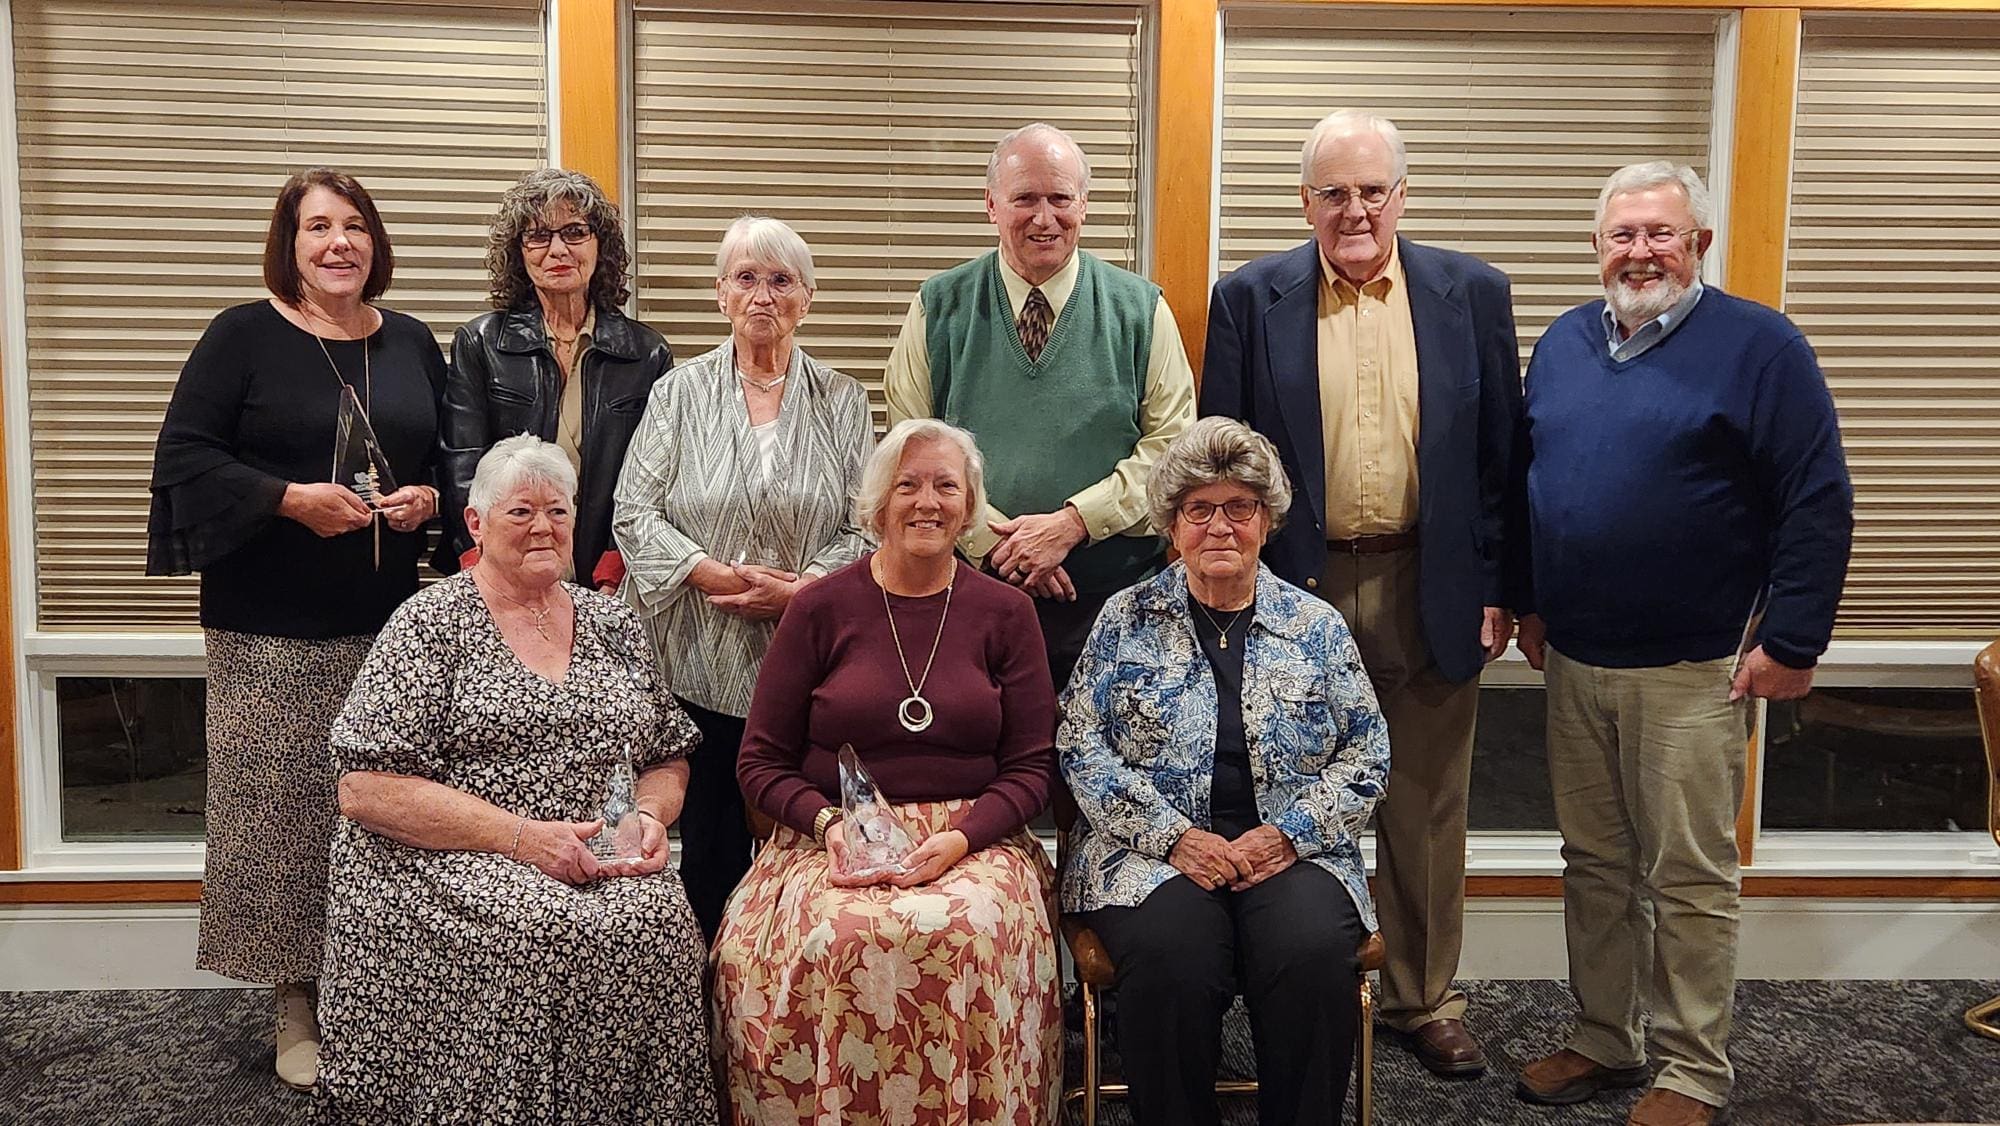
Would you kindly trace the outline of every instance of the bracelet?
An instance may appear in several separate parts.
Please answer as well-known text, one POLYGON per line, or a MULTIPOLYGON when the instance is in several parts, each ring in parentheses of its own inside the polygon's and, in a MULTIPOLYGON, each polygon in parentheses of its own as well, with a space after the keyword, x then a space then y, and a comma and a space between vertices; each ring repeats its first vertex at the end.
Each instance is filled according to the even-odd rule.
POLYGON ((813 836, 818 843, 824 846, 826 842, 826 835, 833 822, 841 818, 842 814, 840 807, 833 805, 828 805, 817 813, 812 825, 813 836))
POLYGON ((508 859, 513 860, 517 859, 518 848, 527 819, 524 815, 518 821, 512 844, 508 854, 508 859))

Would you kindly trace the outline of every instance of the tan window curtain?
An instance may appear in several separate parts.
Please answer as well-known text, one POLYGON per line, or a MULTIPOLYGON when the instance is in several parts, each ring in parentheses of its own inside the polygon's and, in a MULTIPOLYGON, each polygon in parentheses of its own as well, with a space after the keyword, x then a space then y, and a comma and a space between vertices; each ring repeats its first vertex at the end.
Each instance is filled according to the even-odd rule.
POLYGON ((1524 355, 1556 314, 1601 294, 1589 238, 1597 192, 1610 171, 1632 161, 1665 157, 1707 173, 1717 15, 1656 9, 1630 12, 1344 8, 1303 3, 1282 8, 1230 7, 1224 14, 1220 267, 1224 273, 1258 256, 1298 245, 1310 236, 1299 201, 1299 152, 1313 124, 1328 111, 1347 107, 1381 113, 1398 123, 1409 152, 1409 206, 1399 231, 1409 237, 1474 253, 1510 274, 1524 355))
POLYGON ((1856 540, 1836 635, 1909 639, 1991 638, 2000 628, 2000 293, 2000 26, 1993 19, 1936 17, 1852 18, 1809 13, 1803 28, 1785 308, 1816 348, 1837 404, 1856 493, 1856 540))
POLYGON ((767 6, 642 4, 636 14, 635 92, 639 310, 642 318, 666 334, 679 358, 696 356, 726 339, 729 326, 716 307, 714 257, 721 234, 736 215, 771 213, 795 227, 813 249, 819 291, 798 340, 808 353, 868 384, 880 419, 880 374, 910 299, 924 278, 996 245, 981 197, 990 148, 1006 130, 1045 119, 1071 132, 1087 152, 1093 171, 1082 246, 1117 265, 1140 269, 1141 29, 1138 8, 1010 4, 836 4, 809 0, 778 12, 767 6))
POLYGON ((537 4, 415 6, 383 3, 132 3, 121 0, 15 0, 12 9, 24 216, 31 432, 40 629, 96 632, 193 626, 195 583, 143 576, 152 451, 163 413, 183 361, 210 318, 228 305, 261 297, 261 253, 272 200, 291 170, 331 164, 356 175, 373 194, 395 243, 397 279, 382 304, 423 319, 443 337, 484 307, 483 235, 500 191, 546 154, 543 26, 537 4))

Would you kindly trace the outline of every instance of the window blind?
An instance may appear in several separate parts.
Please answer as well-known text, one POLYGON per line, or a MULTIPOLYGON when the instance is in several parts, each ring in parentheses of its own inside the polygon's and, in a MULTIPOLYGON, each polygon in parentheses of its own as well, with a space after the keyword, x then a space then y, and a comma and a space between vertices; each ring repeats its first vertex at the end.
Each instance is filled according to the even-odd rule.
POLYGON ((729 335, 715 299, 714 256, 723 230, 740 213, 770 213, 795 227, 813 249, 819 290, 797 340, 811 355, 866 383, 881 421, 881 372, 911 298, 924 278, 997 245, 982 204, 985 168, 993 143, 1011 128, 1041 119, 1070 131, 1090 157, 1093 174, 1081 246, 1117 265, 1141 270, 1141 11, 1130 6, 1067 7, 1018 4, 801 3, 775 19, 770 8, 725 3, 642 4, 636 13, 634 87, 638 308, 642 319, 664 332, 681 359, 707 352, 729 335))
POLYGON ((1836 635, 1912 639, 1991 638, 2000 626, 2000 317, 2000 71, 2000 26, 1994 20, 1919 16, 1860 18, 1809 13, 1803 26, 1785 307, 1817 350, 1837 404, 1856 493, 1856 540, 1836 635))
POLYGON ((1652 9, 1632 12, 1349 8, 1306 4, 1281 7, 1229 6, 1224 15, 1219 254, 1221 272, 1310 238, 1298 196, 1300 149, 1316 120, 1339 108, 1367 109, 1396 121, 1409 153, 1409 203, 1399 231, 1407 237, 1474 253, 1510 275, 1524 359, 1546 324, 1569 307, 1602 295, 1589 238, 1597 193, 1609 172, 1633 161, 1661 158, 1689 164, 1707 175, 1717 15, 1652 9))
POLYGON ((484 307, 483 234, 500 192, 545 155, 544 49, 538 3, 421 6, 383 3, 127 3, 114 0, 16 0, 12 8, 28 316, 27 342, 39 628, 113 632, 194 626, 195 582, 143 576, 152 448, 180 366, 209 320, 223 307, 261 297, 261 251, 272 201, 288 173, 319 163, 356 174, 376 200, 396 246, 396 281, 382 303, 423 319, 443 337, 484 307))

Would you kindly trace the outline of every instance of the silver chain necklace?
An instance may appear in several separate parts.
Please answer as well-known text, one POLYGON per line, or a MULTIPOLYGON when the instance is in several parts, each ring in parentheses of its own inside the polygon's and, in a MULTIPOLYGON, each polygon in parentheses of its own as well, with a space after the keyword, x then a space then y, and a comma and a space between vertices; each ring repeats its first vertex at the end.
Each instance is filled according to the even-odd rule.
POLYGON ((900 664, 912 694, 900 702, 897 711, 898 720, 905 729, 914 733, 925 731, 933 721, 933 706, 922 696, 922 689, 927 680, 939 648, 950 605, 953 583, 948 583, 944 591, 945 601, 933 647, 921 677, 912 679, 886 588, 879 584, 900 664))

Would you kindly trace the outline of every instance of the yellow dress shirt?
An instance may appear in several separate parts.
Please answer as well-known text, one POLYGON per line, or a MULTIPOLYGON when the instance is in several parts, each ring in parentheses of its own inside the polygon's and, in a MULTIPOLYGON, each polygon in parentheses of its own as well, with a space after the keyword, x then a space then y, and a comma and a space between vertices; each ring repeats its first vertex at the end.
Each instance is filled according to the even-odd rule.
MULTIPOLYGON (((576 472, 581 473, 581 449, 584 409, 582 381, 580 377, 582 356, 589 347, 595 323, 594 307, 587 314, 572 353, 571 368, 562 373, 563 383, 558 415, 557 442, 576 472)), ((552 354, 557 354, 552 338, 549 346, 552 354)))
MULTIPOLYGON (((1145 486, 1153 463, 1194 418, 1194 389, 1192 373, 1172 311, 1163 298, 1156 303, 1144 393, 1140 406, 1140 438, 1130 456, 1120 460, 1108 475, 1067 499, 1084 521, 1091 543, 1121 534, 1140 536, 1155 534, 1147 517, 1145 486)), ((884 385, 890 426, 908 418, 933 416, 932 389, 924 311, 920 295, 913 299, 885 370, 884 385)), ((986 525, 1010 518, 989 504, 984 517, 976 520, 959 544, 970 559, 982 561, 999 540, 986 525)), ((1075 255, 1040 288, 1058 319, 1075 288, 1079 267, 1075 255)), ((1003 256, 1000 271, 1012 316, 1017 322, 1032 285, 1008 267, 1003 256)))
POLYGON ((1418 513, 1418 372, 1416 347, 1405 276, 1396 249, 1381 275, 1357 288, 1335 272, 1322 255, 1317 315, 1319 383, 1326 477, 1326 536, 1331 540, 1401 533, 1414 528, 1418 513))

